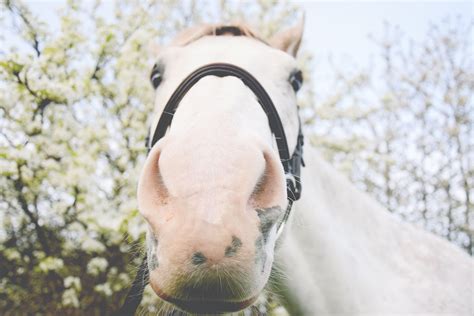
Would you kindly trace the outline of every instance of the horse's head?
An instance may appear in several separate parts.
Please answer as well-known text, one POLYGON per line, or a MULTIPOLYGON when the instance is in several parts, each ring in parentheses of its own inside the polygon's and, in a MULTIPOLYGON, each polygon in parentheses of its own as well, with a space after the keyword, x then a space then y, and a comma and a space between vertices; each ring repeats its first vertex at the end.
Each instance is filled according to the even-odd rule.
MULTIPOLYGON (((254 302, 268 281, 272 267, 277 227, 284 216, 288 204, 285 174, 267 116, 253 91, 240 79, 234 76, 205 76, 192 86, 181 99, 169 130, 151 149, 140 178, 138 190, 139 209, 148 223, 147 252, 151 286, 159 297, 185 311, 211 313, 241 310, 254 302)), ((182 81, 196 69, 206 64, 220 62, 232 64, 248 71, 259 81, 273 101, 283 125, 291 153, 295 147, 298 133, 298 120, 295 93, 300 82, 290 79, 298 71, 294 58, 300 42, 303 28, 303 24, 279 34, 267 44, 255 36, 248 28, 240 26, 205 26, 187 31, 179 36, 172 45, 162 50, 152 73, 152 82, 156 89, 156 114, 151 128, 156 127, 165 105, 182 81)))

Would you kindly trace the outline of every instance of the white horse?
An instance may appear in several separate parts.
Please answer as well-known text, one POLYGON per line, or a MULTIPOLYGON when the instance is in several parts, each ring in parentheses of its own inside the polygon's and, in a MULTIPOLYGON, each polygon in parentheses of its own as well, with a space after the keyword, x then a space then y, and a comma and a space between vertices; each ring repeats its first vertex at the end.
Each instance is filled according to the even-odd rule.
MULTIPOLYGON (((147 221, 149 229, 147 242, 150 283, 157 295, 176 313, 219 313, 239 311, 251 305, 266 287, 279 294, 282 302, 291 315, 473 315, 473 260, 467 255, 446 241, 399 221, 371 198, 358 190, 320 157, 314 148, 306 145, 304 157, 307 167, 302 171, 303 195, 295 204, 283 234, 277 238, 277 228, 287 204, 285 176, 267 118, 251 89, 236 77, 205 76, 182 97, 168 133, 151 149, 140 178, 138 192, 139 209, 147 221)), ((295 93, 287 79, 297 70, 295 58, 303 32, 303 23, 265 42, 244 26, 236 25, 229 27, 206 25, 185 31, 172 44, 161 51, 152 78, 156 89, 156 112, 151 126, 155 127, 167 101, 186 76, 203 65, 218 62, 230 63, 245 69, 258 79, 273 100, 283 124, 291 152, 295 148, 298 130, 298 120, 295 93)))

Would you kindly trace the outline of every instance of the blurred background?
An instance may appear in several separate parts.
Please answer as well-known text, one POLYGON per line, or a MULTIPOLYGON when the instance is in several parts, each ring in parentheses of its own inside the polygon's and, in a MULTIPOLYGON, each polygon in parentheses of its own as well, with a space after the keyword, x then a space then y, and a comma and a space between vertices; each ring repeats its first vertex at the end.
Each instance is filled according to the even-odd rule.
MULTIPOLYGON (((0 1, 0 315, 32 314, 107 315, 117 309, 127 292, 142 254, 145 228, 137 209, 135 194, 138 176, 146 154, 145 141, 153 105, 153 91, 148 79, 159 45, 165 45, 183 28, 205 22, 245 21, 264 37, 295 24, 305 11, 306 29, 298 61, 304 70, 305 86, 299 96, 307 143, 317 147, 328 160, 351 179, 356 186, 367 192, 400 218, 447 239, 471 255, 473 251, 474 217, 473 205, 474 191, 473 16, 473 2, 427 2, 423 1, 377 2, 309 2, 260 0, 248 2, 227 0, 97 1, 0 1)), ((283 311, 270 293, 259 305, 260 312, 273 316, 283 311)), ((140 311, 143 315, 155 311, 154 296, 147 289, 140 311)))

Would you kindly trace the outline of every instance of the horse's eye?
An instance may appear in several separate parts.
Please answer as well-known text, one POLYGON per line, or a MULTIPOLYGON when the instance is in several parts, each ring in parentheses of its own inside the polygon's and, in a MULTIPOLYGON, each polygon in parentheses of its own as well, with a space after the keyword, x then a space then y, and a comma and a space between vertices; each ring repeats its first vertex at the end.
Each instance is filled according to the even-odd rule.
POLYGON ((290 75, 289 80, 290 83, 293 88, 293 89, 296 93, 302 86, 303 82, 303 76, 301 71, 299 70, 297 70, 290 75))
POLYGON ((151 83, 155 90, 158 87, 162 80, 162 74, 161 67, 155 64, 153 67, 150 77, 150 79, 151 83))

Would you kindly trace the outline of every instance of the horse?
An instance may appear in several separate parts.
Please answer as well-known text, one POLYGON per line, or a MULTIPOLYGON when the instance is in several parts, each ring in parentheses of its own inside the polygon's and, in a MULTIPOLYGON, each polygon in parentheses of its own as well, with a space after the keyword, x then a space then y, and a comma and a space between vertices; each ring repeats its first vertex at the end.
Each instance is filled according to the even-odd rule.
POLYGON ((150 78, 155 89, 155 110, 152 117, 151 134, 155 136, 140 176, 137 193, 139 210, 148 225, 146 267, 150 284, 169 314, 226 314, 241 311, 252 305, 264 290, 275 292, 290 315, 473 315, 473 260, 458 248, 435 236, 398 219, 365 193, 360 191, 321 157, 316 148, 306 145, 304 155, 305 166, 300 177, 289 172, 282 155, 281 143, 296 154, 301 134, 295 95, 303 80, 295 58, 302 39, 304 23, 301 22, 265 41, 250 28, 241 24, 207 24, 185 30, 160 52, 150 78), (300 199, 293 204, 295 190, 288 187, 292 183, 303 188, 300 199), (275 132, 273 121, 279 120, 284 131, 275 132), (170 116, 167 123, 160 126, 165 115, 170 116), (266 107, 267 102, 273 103, 274 109, 266 107), (227 64, 227 73, 221 69, 227 64))

